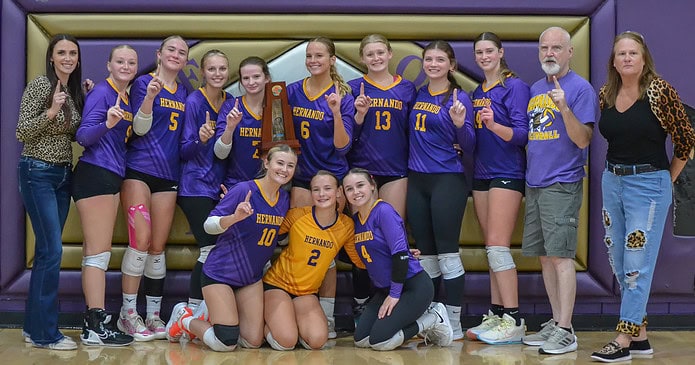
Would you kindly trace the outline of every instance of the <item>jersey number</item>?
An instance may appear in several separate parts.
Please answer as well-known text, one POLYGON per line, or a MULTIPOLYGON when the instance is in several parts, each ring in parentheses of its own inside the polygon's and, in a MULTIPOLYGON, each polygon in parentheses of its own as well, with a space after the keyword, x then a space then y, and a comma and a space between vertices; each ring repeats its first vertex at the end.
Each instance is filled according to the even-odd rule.
POLYGON ((259 159, 259 148, 256 146, 260 145, 261 141, 259 140, 255 141, 252 141, 252 146, 256 147, 255 151, 252 157, 252 158, 257 159, 259 159))
POLYGON ((302 121, 300 124, 301 137, 304 139, 308 139, 310 136, 310 128, 309 130, 310 123, 307 121, 302 121))
POLYGON ((388 111, 376 111, 376 120, 375 129, 378 130, 389 130, 391 125, 391 113, 388 111), (382 118, 383 116, 383 120, 382 122, 382 118))
POLYGON ((310 252, 313 254, 313 255, 309 257, 307 264, 307 265, 314 266, 314 268, 317 264, 317 262, 316 262, 320 256, 321 252, 320 250, 316 249, 315 249, 310 252))
POLYGON ((170 125, 168 126, 169 130, 174 131, 176 131, 178 126, 178 122, 177 118, 179 117, 179 113, 175 112, 172 112, 170 115, 170 125))
POLYGON ((367 253, 366 245, 362 245, 364 246, 361 246, 361 254, 363 258, 364 259, 369 263, 373 262, 372 261, 372 260, 368 252, 367 253))
POLYGON ((271 246, 275 238, 277 232, 276 229, 274 229, 264 228, 263 230, 261 239, 258 241, 258 245, 261 246, 271 246))
POLYGON ((125 143, 127 143, 133 132, 132 122, 128 127, 126 132, 125 143))
POLYGON ((427 114, 419 113, 416 114, 415 130, 417 131, 426 132, 426 125, 425 123, 427 114))

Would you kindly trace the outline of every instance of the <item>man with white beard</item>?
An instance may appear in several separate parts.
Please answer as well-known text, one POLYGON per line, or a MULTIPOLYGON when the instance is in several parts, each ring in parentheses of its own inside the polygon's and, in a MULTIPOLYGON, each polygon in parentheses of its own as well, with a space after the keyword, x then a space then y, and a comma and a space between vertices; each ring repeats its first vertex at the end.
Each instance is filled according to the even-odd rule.
POLYGON ((522 253, 526 256, 538 256, 541 262, 543 279, 551 306, 553 318, 543 324, 539 333, 526 336, 521 340, 527 345, 540 346, 540 354, 560 354, 577 350, 577 340, 571 323, 576 291, 576 278, 574 259, 576 251, 578 218, 582 199, 587 149, 592 136, 594 122, 598 121, 599 111, 597 95, 589 83, 570 69, 570 63, 573 53, 570 34, 562 28, 552 27, 545 30, 539 37, 539 60, 546 76, 532 85, 530 92, 531 97, 527 110, 529 121, 529 134, 527 152, 526 191, 526 212, 524 232, 522 242, 522 253))

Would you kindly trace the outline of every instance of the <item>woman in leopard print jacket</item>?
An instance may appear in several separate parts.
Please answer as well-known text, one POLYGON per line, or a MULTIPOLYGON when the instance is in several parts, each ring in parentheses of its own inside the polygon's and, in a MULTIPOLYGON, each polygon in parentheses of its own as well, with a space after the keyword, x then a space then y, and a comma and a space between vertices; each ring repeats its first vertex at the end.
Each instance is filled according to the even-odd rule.
POLYGON ((606 362, 625 361, 631 359, 632 354, 651 354, 653 351, 647 339, 646 324, 646 309, 667 213, 672 200, 672 185, 693 153, 695 134, 678 95, 674 88, 656 74, 652 58, 642 35, 634 32, 624 32, 616 37, 608 66, 608 80, 599 93, 601 112, 599 130, 608 143, 606 166, 602 176, 603 220, 606 233, 604 240, 608 250, 609 260, 621 289, 621 306, 616 338, 591 356, 594 360, 606 362), (673 158, 669 161, 666 150, 666 138, 670 135, 674 148, 673 158))
POLYGON ((18 165, 19 188, 24 205, 33 226, 35 237, 35 253, 25 314, 24 335, 37 347, 58 350, 72 350, 77 348, 76 343, 58 330, 58 303, 57 298, 62 247, 62 233, 70 205, 71 165, 73 159, 71 143, 80 122, 84 96, 81 81, 80 48, 77 41, 72 35, 55 35, 50 42, 46 54, 46 74, 37 77, 27 85, 22 98, 16 136, 24 145, 18 165))

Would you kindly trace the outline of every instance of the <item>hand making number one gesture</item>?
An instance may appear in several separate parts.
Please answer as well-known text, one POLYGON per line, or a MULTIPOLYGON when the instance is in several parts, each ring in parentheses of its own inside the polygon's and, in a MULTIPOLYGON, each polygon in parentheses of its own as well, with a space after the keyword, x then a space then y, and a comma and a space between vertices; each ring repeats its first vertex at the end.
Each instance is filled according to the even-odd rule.
POLYGON ((449 114, 453 122, 457 128, 462 128, 465 122, 466 112, 466 107, 458 99, 458 89, 455 88, 453 91, 453 101, 452 105, 449 110, 449 114))
POLYGON ((114 127, 119 121, 123 119, 123 111, 120 107, 121 92, 118 92, 115 102, 112 107, 108 108, 107 115, 106 126, 110 129, 114 127))
POLYGON ((238 204, 234 213, 235 217, 240 221, 252 215, 254 211, 250 202, 251 195, 253 191, 249 190, 246 196, 244 201, 243 201, 238 204))
POLYGON ((338 82, 334 82, 334 87, 335 91, 333 93, 324 96, 327 102, 329 107, 334 114, 340 114, 340 109, 342 97, 340 91, 340 86, 338 82))
POLYGON ((355 100, 354 106, 358 117, 359 118, 355 118, 356 123, 360 125, 364 122, 364 118, 370 106, 371 102, 371 98, 365 95, 364 90, 364 81, 360 85, 360 93, 355 100))
POLYGON ((234 130, 240 122, 242 118, 242 114, 239 108, 239 98, 236 98, 234 106, 229 112, 226 117, 227 124, 226 127, 227 130, 234 130))
POLYGON ((209 111, 206 111, 205 116, 205 123, 202 124, 199 130, 199 138, 202 143, 205 143, 213 137, 215 133, 215 127, 214 129, 215 122, 210 119, 210 115, 209 111))
POLYGON ((555 75, 552 76, 555 88, 548 92, 548 94, 554 103, 561 112, 568 108, 565 98, 565 94, 555 75))

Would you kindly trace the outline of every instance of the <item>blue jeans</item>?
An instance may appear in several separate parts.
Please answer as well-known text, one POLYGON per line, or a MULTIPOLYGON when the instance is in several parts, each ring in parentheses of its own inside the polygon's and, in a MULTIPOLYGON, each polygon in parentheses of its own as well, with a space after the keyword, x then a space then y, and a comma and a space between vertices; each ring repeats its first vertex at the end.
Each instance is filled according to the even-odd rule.
POLYGON ((47 345, 61 340, 63 336, 58 329, 58 293, 60 266, 62 254, 62 233, 70 205, 70 189, 72 174, 70 166, 61 166, 28 157, 21 156, 18 166, 19 188, 24 205, 32 224, 35 237, 35 253, 25 313, 24 331, 31 336, 32 341, 39 345, 47 345))
POLYGON ((672 199, 672 184, 668 169, 652 172, 620 176, 604 170, 602 177, 603 223, 606 231, 604 241, 608 249, 609 260, 621 290, 621 304, 619 332, 632 333, 642 324, 646 314, 646 308, 649 297, 652 280, 661 243, 666 218, 672 199))

